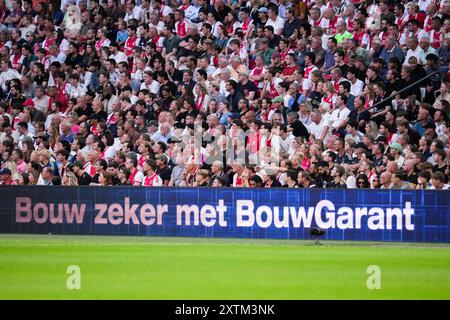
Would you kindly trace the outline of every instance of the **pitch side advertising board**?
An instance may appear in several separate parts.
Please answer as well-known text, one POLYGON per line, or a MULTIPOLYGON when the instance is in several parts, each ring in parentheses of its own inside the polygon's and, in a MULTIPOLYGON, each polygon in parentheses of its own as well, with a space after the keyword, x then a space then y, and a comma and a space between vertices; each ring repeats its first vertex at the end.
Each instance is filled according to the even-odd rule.
POLYGON ((315 226, 326 231, 323 239, 340 240, 419 242, 450 242, 450 191, 414 190, 347 190, 313 189, 178 188, 112 187, 27 187, 17 186, 0 188, 0 233, 103 235, 195 237, 284 239, 311 239, 309 230, 315 226))

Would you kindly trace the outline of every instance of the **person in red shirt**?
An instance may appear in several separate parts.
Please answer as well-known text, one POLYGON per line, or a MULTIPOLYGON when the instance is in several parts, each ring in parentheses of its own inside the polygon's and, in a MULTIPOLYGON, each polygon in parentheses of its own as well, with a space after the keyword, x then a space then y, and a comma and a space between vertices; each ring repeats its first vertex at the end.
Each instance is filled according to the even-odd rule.
POLYGON ((161 178, 155 171, 157 167, 156 161, 152 159, 149 159, 144 162, 143 169, 146 175, 143 180, 142 182, 142 186, 149 186, 147 187, 156 186, 162 186, 163 182, 161 178))
POLYGON ((8 168, 3 168, 0 172, 0 185, 17 185, 17 182, 11 178, 12 173, 11 172, 8 168))
POLYGON ((298 67, 296 63, 296 59, 294 54, 292 53, 288 53, 285 60, 286 62, 286 66, 283 71, 281 76, 279 77, 282 79, 286 82, 290 83, 294 81, 294 75, 293 77, 294 72, 298 70, 298 67))
POLYGON ((133 52, 132 52, 134 47, 138 46, 139 41, 139 37, 136 34, 137 29, 134 25, 130 25, 127 29, 128 37, 126 41, 125 40, 124 50, 127 57, 131 56, 133 52))

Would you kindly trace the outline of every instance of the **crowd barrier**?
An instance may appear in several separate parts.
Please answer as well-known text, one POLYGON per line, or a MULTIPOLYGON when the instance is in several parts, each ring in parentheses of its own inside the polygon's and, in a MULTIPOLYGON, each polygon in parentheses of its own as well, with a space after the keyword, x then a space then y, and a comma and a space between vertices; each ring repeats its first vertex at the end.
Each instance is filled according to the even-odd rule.
POLYGON ((340 240, 419 242, 450 242, 450 192, 426 190, 377 190, 297 189, 198 188, 93 187, 35 187, 15 186, 11 187, 0 187, 0 233, 12 233, 82 235, 164 236, 179 237, 290 239, 311 239, 310 230, 315 227, 325 230, 323 239, 340 240))

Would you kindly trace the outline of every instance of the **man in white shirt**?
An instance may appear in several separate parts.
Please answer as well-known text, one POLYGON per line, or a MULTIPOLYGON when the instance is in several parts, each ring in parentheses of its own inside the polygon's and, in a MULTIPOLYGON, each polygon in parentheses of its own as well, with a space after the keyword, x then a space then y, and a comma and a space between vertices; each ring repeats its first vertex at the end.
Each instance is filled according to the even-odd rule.
POLYGON ((66 55, 62 52, 60 52, 59 46, 55 44, 54 44, 49 47, 50 57, 50 64, 56 61, 62 64, 64 64, 66 59, 66 55))
POLYGON ((427 35, 426 37, 423 37, 420 41, 420 48, 422 49, 423 53, 420 57, 420 59, 423 63, 424 65, 426 62, 426 56, 429 54, 433 54, 437 56, 438 57, 439 55, 436 49, 431 46, 430 45, 430 39, 427 35))
POLYGON ((350 111, 346 106, 347 98, 346 96, 341 94, 337 96, 336 103, 337 107, 331 114, 331 121, 332 119, 331 129, 335 130, 336 131, 345 128, 346 121, 345 121, 350 113, 350 111))
POLYGON ((269 7, 268 14, 268 19, 264 27, 268 26, 272 26, 274 29, 275 34, 280 35, 283 33, 284 26, 285 20, 278 16, 278 7, 274 5, 269 7))
POLYGON ((153 72, 149 70, 145 71, 144 72, 144 82, 141 84, 140 89, 140 90, 147 89, 153 94, 157 95, 159 94, 160 84, 155 80, 153 80, 153 72))
POLYGON ((47 114, 49 107, 49 102, 50 98, 49 96, 45 94, 45 88, 41 86, 37 86, 35 92, 35 96, 32 100, 36 109, 44 113, 45 114, 47 114))
POLYGON ((151 139, 156 143, 160 141, 165 142, 163 143, 167 144, 169 139, 171 136, 171 128, 170 124, 166 123, 162 123, 160 126, 160 129, 151 136, 151 139))
POLYGON ((357 70, 354 68, 350 68, 348 72, 347 73, 347 80, 349 80, 351 85, 350 94, 356 97, 361 95, 364 87, 364 83, 356 77, 357 70))
POLYGON ((135 0, 127 0, 125 5, 125 9, 126 15, 125 13, 124 21, 128 23, 129 20, 132 19, 136 19, 137 21, 141 21, 143 11, 142 10, 140 7, 135 5, 135 0))
POLYGON ((79 75, 76 73, 72 73, 69 77, 69 81, 70 85, 68 90, 67 93, 71 99, 86 95, 87 91, 87 89, 85 85, 81 83, 79 83, 79 75))
POLYGON ((407 41, 408 43, 408 48, 409 48, 406 55, 404 65, 409 65, 409 58, 412 57, 416 57, 418 61, 419 64, 424 64, 424 61, 420 60, 420 57, 424 54, 422 49, 418 46, 419 43, 417 38, 415 37, 409 37, 407 41))
POLYGON ((167 5, 164 5, 162 0, 153 0, 151 4, 151 6, 153 10, 153 12, 157 12, 160 17, 166 17, 173 13, 173 11, 171 7, 167 5))
POLYGON ((111 42, 109 46, 110 51, 111 55, 109 57, 110 59, 114 59, 116 62, 116 64, 119 64, 121 62, 128 62, 127 57, 124 52, 118 50, 118 46, 116 42, 111 42))
POLYGON ((192 5, 190 5, 189 6, 190 1, 188 0, 182 0, 182 4, 179 8, 185 11, 185 17, 193 22, 198 22, 198 18, 200 9, 201 9, 204 4, 204 0, 194 0, 192 5), (189 5, 187 8, 183 9, 186 5, 189 5))
POLYGON ((0 64, 0 72, 1 70, 0 77, 0 86, 4 94, 6 95, 8 89, 6 85, 7 82, 13 79, 18 79, 20 78, 20 74, 16 70, 11 68, 11 62, 6 60, 2 60, 0 64))
POLYGON ((320 106, 318 110, 311 111, 311 117, 312 121, 308 127, 307 125, 308 132, 316 138, 314 139, 319 139, 323 140, 325 145, 331 133, 330 126, 330 119, 331 119, 330 115, 326 109, 330 107, 320 106))

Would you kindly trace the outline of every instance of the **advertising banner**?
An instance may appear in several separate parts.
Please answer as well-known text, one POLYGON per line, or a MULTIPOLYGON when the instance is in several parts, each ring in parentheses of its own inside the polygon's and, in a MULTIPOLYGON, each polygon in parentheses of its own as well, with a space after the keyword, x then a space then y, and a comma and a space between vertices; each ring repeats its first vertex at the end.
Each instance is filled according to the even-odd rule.
POLYGON ((341 240, 418 242, 450 242, 450 191, 412 190, 370 190, 258 188, 254 189, 238 188, 162 188, 128 187, 0 187, 0 233, 56 234, 191 237, 282 239, 311 239, 310 228, 319 228, 325 231, 322 239, 341 240))

